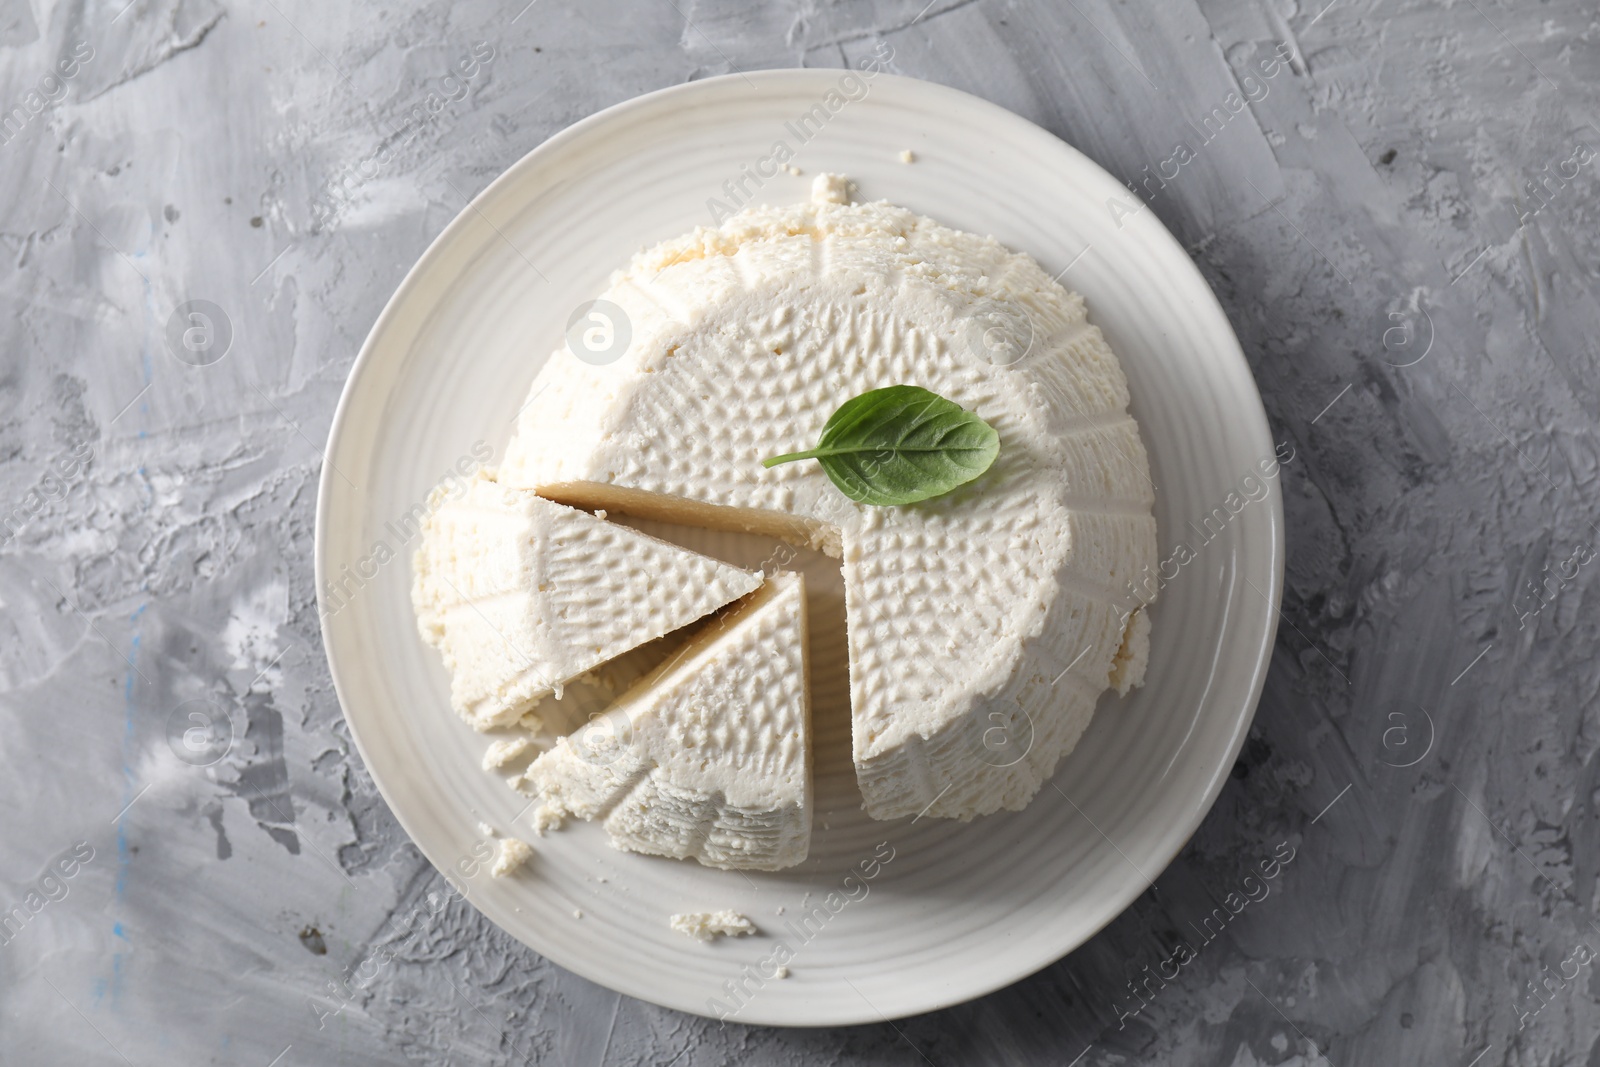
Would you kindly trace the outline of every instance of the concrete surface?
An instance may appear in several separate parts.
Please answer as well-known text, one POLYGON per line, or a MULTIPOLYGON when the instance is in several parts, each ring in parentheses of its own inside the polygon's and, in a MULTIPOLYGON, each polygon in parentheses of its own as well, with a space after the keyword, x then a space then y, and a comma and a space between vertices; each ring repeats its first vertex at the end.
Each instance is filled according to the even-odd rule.
POLYGON ((734 3, 730 0, 324 3, 284 0, 0 0, 4 342, 0 363, 0 906, 22 909, 0 946, 0 1062, 10 1064, 751 1064, 1600 1065, 1597 897, 1600 779, 1592 496, 1600 476, 1596 168, 1600 17, 1580 0, 1145 0, 734 3), (319 450, 354 352, 402 274, 472 192, 567 123, 643 91, 735 69, 850 63, 888 41, 894 70, 982 94, 1051 129, 1139 188, 1213 283, 1251 358, 1274 428, 1302 457, 1283 476, 1291 544, 1283 626, 1266 696, 1234 779, 1187 850, 1133 908, 1074 956, 1001 993, 936 1015, 831 1033, 718 1026, 620 997, 547 965, 459 905, 411 930, 414 902, 439 884, 374 791, 343 726, 320 648, 309 566, 319 450), (1293 850, 1280 878, 1191 960, 1174 946, 1259 860, 1293 850), (242 736, 207 767, 203 741, 222 714, 242 736), (1245 81, 1252 66, 1282 47, 1293 60, 1272 79, 1245 81), (470 77, 446 77, 481 45, 493 50, 470 77))

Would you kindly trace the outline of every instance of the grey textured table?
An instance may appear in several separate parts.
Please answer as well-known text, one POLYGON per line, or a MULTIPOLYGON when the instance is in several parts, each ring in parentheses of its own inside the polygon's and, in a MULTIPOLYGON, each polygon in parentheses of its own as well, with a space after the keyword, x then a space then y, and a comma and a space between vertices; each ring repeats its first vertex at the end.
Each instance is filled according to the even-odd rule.
POLYGON ((298 0, 0 1, 0 122, 6 333, 0 388, 0 908, 0 1063, 11 1064, 924 1064, 1600 1064, 1597 897, 1600 777, 1591 503, 1600 467, 1595 126, 1600 23, 1579 0, 1251 0, 746 4, 684 0, 344 4, 298 0), (1220 296, 1252 362, 1276 436, 1298 449, 1282 480, 1291 542, 1283 620, 1267 691, 1235 776, 1190 846, 1131 909, 1070 958, 1003 992, 932 1016, 826 1033, 726 1026, 621 998, 544 962, 458 903, 414 930, 404 920, 439 882, 377 796, 343 725, 320 647, 310 563, 319 452, 354 352, 404 271, 469 197, 519 156, 576 119, 644 91, 736 69, 851 64, 888 41, 894 69, 993 99, 1059 134, 1131 184, 1186 246, 1220 296), (1259 859, 1293 851, 1293 862, 1209 944, 1190 934, 1259 859), (210 767, 178 761, 170 738, 220 707, 241 735, 210 767), (211 301, 213 333, 180 337, 189 301, 211 301), (1269 78, 1258 63, 1281 48, 1292 62, 1269 78))

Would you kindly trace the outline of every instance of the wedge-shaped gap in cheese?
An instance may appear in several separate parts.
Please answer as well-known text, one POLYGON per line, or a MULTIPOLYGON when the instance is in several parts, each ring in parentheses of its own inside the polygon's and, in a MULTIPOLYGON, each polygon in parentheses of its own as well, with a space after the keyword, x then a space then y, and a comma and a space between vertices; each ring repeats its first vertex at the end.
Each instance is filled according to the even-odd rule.
POLYGON ((705 865, 727 869, 776 870, 802 862, 808 851, 812 813, 809 666, 805 585, 802 576, 784 572, 707 624, 698 636, 639 683, 605 713, 537 759, 524 777, 543 799, 535 820, 546 825, 568 817, 601 818, 613 844, 622 849, 675 858, 693 858, 705 865))
POLYGON ((579 481, 546 483, 536 486, 539 496, 577 508, 613 511, 635 517, 693 527, 774 537, 796 546, 816 549, 836 559, 842 554, 838 527, 828 523, 777 511, 707 503, 700 500, 598 482, 579 481))
MULTIPOLYGON (((715 616, 708 616, 622 654, 565 683, 560 694, 542 699, 510 729, 516 733, 532 736, 547 748, 558 738, 579 728, 592 717, 602 713, 639 680, 669 658, 698 633, 715 616)), ((519 777, 512 780, 513 788, 522 788, 519 777)))
POLYGON ((515 724, 543 698, 561 695, 564 684, 619 656, 681 628, 760 587, 760 576, 521 489, 507 487, 482 473, 457 495, 444 486, 434 491, 414 564, 413 600, 422 637, 439 649, 451 674, 452 705, 471 725, 484 730, 515 724))

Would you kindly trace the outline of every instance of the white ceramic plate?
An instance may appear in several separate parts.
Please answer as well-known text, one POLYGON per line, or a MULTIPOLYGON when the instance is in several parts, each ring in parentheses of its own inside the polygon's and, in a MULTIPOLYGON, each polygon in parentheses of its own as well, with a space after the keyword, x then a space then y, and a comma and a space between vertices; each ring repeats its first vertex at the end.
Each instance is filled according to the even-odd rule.
MULTIPOLYGON (((754 1023, 836 1026, 920 1013, 976 997, 1039 970, 1080 945, 1135 899, 1181 848, 1213 802, 1240 748, 1260 692, 1274 636, 1282 570, 1283 525, 1278 493, 1246 503, 1203 547, 1191 524, 1224 504, 1274 451, 1258 394, 1228 320, 1182 249, 1136 197, 1089 160, 1045 131, 990 103, 938 85, 885 75, 842 82, 842 71, 788 70, 707 79, 633 99, 572 126, 513 165, 449 225, 405 279, 368 337, 337 409, 320 486, 315 557, 325 643, 341 702, 368 769, 417 846, 492 920, 547 958, 617 991, 682 1010, 754 1023), (850 771, 841 588, 837 568, 816 556, 803 559, 814 585, 818 820, 809 861, 788 873, 747 875, 612 851, 598 826, 580 825, 535 841, 537 856, 517 877, 495 881, 472 859, 480 821, 532 838, 517 820, 525 802, 479 765, 486 742, 451 713, 439 657, 418 639, 408 599, 414 536, 404 517, 480 441, 500 456, 531 379, 562 338, 571 315, 633 251, 712 221, 707 203, 785 141, 804 177, 781 173, 753 192, 770 203, 801 201, 819 170, 857 179, 862 199, 884 198, 1029 253, 1081 294, 1124 365, 1151 460, 1162 557, 1187 541, 1199 554, 1175 573, 1154 610, 1149 683, 1126 700, 1104 698, 1088 734, 1029 808, 963 825, 929 818, 878 824, 862 814, 850 771), (668 929, 669 914, 727 907, 749 914, 764 934, 705 946, 668 929), (828 120, 804 143, 793 124, 820 103, 828 120), (768 979, 780 942, 792 955, 787 980, 768 979), (326 596, 331 579, 343 579, 346 596, 326 596)), ((755 539, 689 533, 685 542, 739 562, 758 563, 769 546, 755 539)))

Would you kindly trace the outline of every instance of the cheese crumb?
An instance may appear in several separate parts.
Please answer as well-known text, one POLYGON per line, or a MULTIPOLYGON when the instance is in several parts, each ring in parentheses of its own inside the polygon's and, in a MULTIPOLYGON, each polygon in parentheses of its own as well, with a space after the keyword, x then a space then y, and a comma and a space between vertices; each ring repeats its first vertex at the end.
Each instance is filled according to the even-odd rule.
POLYGON ((786 169, 791 176, 800 176, 804 173, 801 168, 793 165, 788 165, 786 169))
POLYGON ((540 733, 544 727, 543 719, 534 711, 528 711, 519 718, 517 726, 531 733, 540 733))
POLYGON ((531 747, 532 741, 526 737, 496 739, 488 748, 483 758, 482 767, 487 771, 499 768, 521 756, 531 747))
POLYGON ((910 149, 902 150, 899 154, 899 158, 902 163, 909 164, 915 162, 916 156, 910 149))
POLYGON ((778 979, 785 979, 789 977, 790 973, 788 968, 780 965, 776 968, 774 977, 778 979))
POLYGON ((575 909, 573 913, 575 919, 581 919, 585 916, 581 909, 575 909))
POLYGON ((670 917, 669 923, 672 929, 702 941, 712 941, 718 936, 746 936, 756 934, 758 930, 754 923, 744 915, 727 909, 714 912, 676 914, 670 917))
POLYGON ((562 818, 560 814, 547 805, 542 804, 532 813, 531 820, 535 832, 540 836, 544 836, 548 829, 559 829, 562 824, 562 818))
POLYGON ((608 517, 608 512, 604 509, 597 509, 594 513, 595 517, 601 520, 606 520, 608 517))
POLYGON ((818 175, 812 183, 811 198, 814 203, 820 203, 849 204, 850 182, 842 175, 824 173, 818 175))
POLYGON ((496 832, 493 827, 484 822, 480 821, 477 825, 478 832, 482 837, 491 838, 496 837, 496 832))
POLYGON ((500 878, 508 876, 529 860, 533 853, 532 847, 519 839, 507 838, 500 840, 496 857, 490 869, 491 877, 500 878))

